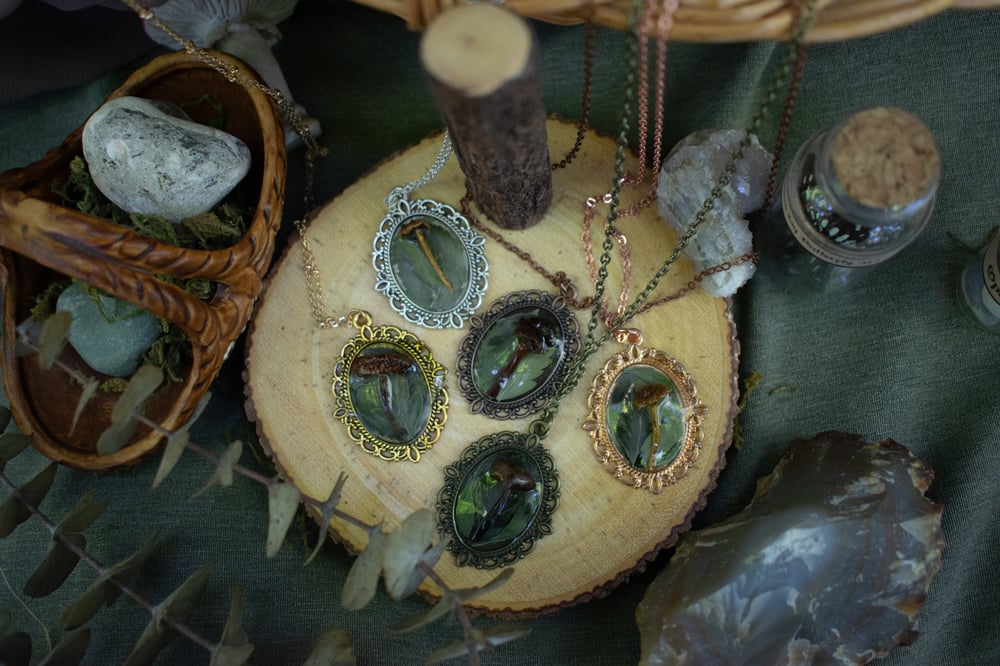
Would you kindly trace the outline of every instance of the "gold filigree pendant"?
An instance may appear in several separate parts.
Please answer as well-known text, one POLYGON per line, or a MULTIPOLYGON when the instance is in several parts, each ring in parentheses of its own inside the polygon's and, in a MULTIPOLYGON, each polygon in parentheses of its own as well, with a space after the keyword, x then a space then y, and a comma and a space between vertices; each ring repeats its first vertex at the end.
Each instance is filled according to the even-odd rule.
POLYGON ((444 384, 446 371, 420 339, 411 333, 390 325, 372 327, 370 320, 358 326, 358 332, 345 345, 335 366, 332 390, 335 400, 334 416, 346 425, 349 437, 366 452, 388 461, 419 461, 422 454, 430 449, 439 438, 446 421, 449 397, 444 384))
POLYGON ((620 481, 633 487, 657 493, 681 479, 698 458, 703 437, 702 422, 706 407, 697 396, 693 380, 681 364, 663 351, 643 347, 641 333, 632 329, 618 332, 617 339, 627 344, 626 348, 608 360, 595 377, 588 395, 588 416, 582 425, 593 437, 593 448, 600 462, 620 481))

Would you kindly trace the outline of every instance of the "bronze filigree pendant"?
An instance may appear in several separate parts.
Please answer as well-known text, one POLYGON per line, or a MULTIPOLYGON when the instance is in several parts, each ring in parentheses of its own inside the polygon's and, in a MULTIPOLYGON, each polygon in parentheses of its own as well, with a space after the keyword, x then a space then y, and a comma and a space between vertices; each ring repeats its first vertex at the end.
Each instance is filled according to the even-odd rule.
POLYGON ((563 298, 538 291, 527 291, 510 294, 492 304, 487 311, 470 319, 469 332, 460 345, 457 362, 459 389, 469 403, 471 411, 496 419, 517 419, 537 411, 551 397, 568 370, 570 361, 580 350, 579 324, 563 298))
POLYGON ((537 436, 511 432, 502 432, 485 436, 470 445, 458 461, 445 467, 445 482, 439 494, 437 504, 439 533, 452 538, 447 548, 455 555, 457 565, 488 569, 501 567, 514 563, 532 550, 536 541, 551 532, 551 515, 557 506, 559 493, 558 477, 553 460, 537 436))
POLYGON ((332 390, 335 400, 334 416, 347 426, 348 436, 366 452, 388 461, 408 460, 415 462, 437 441, 447 419, 448 395, 444 386, 445 368, 434 359, 429 349, 413 334, 395 327, 363 325, 345 345, 335 366, 332 390))
POLYGON ((703 437, 702 422, 706 407, 697 396, 693 380, 681 364, 663 351, 643 347, 641 334, 631 330, 622 333, 628 347, 609 359, 594 379, 588 397, 588 416, 582 425, 592 436, 594 450, 600 462, 619 480, 636 488, 658 493, 681 478, 698 458, 703 437))
POLYGON ((411 200, 398 198, 392 200, 387 215, 382 221, 373 243, 373 265, 377 273, 376 290, 389 298, 391 307, 408 321, 427 328, 461 328, 466 320, 480 305, 487 287, 488 267, 484 252, 485 238, 472 229, 467 219, 452 207, 430 199, 411 200))

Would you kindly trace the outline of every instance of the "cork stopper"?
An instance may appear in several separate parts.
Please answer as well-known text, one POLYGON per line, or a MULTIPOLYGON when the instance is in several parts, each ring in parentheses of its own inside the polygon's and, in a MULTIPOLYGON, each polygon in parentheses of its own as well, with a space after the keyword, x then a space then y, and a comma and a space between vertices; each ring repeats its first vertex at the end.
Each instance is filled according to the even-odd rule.
POLYGON ((940 157, 930 130, 916 117, 897 108, 878 107, 859 112, 848 119, 834 138, 830 151, 831 161, 835 176, 849 196, 860 204, 874 208, 886 208, 904 206, 924 196, 937 181, 940 171, 940 157))

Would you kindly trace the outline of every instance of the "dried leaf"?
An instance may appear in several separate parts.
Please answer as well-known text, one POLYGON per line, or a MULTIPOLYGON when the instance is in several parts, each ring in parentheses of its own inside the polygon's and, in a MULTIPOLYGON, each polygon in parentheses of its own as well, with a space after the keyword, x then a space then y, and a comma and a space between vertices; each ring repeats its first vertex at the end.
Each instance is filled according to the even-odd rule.
POLYGON ((134 411, 138 411, 146 399, 159 387, 163 380, 163 372, 159 367, 152 365, 142 365, 133 375, 116 403, 111 415, 112 423, 119 423, 128 419, 134 411))
POLYGON ((229 444, 226 452, 217 460, 215 470, 213 475, 205 485, 190 498, 194 499, 218 485, 227 486, 231 485, 233 481, 233 467, 240 458, 242 451, 242 442, 238 439, 229 444))
POLYGON ((4 432, 10 423, 11 415, 10 409, 0 404, 0 432, 4 432))
POLYGON ((91 638, 91 630, 87 628, 81 628, 65 635, 48 656, 38 666, 78 666, 83 660, 91 638))
POLYGON ((249 640, 248 636, 242 628, 242 621, 244 609, 244 591, 241 585, 236 584, 231 588, 231 599, 230 612, 220 640, 220 644, 230 646, 241 646, 247 644, 249 640))
POLYGON ((109 606, 117 599, 121 592, 121 588, 112 579, 119 581, 122 585, 132 585, 136 579, 144 562, 152 553, 158 542, 158 534, 154 534, 143 546, 132 555, 109 568, 76 601, 65 609, 60 619, 61 626, 67 630, 76 629, 90 620, 102 606, 109 606))
POLYGON ((118 423, 113 423, 109 428, 102 433, 97 442, 97 450, 100 455, 110 455, 118 451, 126 445, 137 428, 138 424, 134 419, 128 419, 118 423))
POLYGON ((430 545, 435 532, 435 516, 429 509, 420 509, 406 518, 397 530, 390 534, 387 543, 383 563, 386 590, 393 599, 398 601, 403 598, 403 592, 408 588, 412 573, 423 555, 430 545))
POLYGON ((0 664, 7 666, 29 666, 30 662, 32 645, 31 640, 29 635, 23 632, 17 632, 0 637, 0 664))
POLYGON ((189 441, 189 434, 187 428, 174 433, 169 437, 162 453, 160 463, 151 486, 155 489, 174 468, 185 450, 189 441))
POLYGON ((347 479, 346 473, 341 472, 328 498, 323 504, 321 508, 322 516, 320 523, 321 528, 317 542, 312 552, 303 565, 309 565, 318 554, 323 543, 324 543, 334 511, 339 503, 342 491, 347 479))
POLYGON ((464 603, 490 592, 501 587, 513 576, 515 568, 506 568, 496 575, 492 580, 480 587, 470 588, 465 588, 455 591, 455 595, 464 603))
POLYGON ((60 521, 56 527, 55 534, 74 533, 81 533, 89 527, 100 515, 108 504, 107 500, 100 502, 95 502, 96 491, 91 491, 81 499, 60 521))
POLYGON ((353 641, 345 630, 338 628, 330 628, 323 632, 317 640, 309 656, 302 666, 355 666, 356 660, 353 648, 353 641))
POLYGON ((39 364, 44 369, 50 369, 68 340, 73 318, 71 313, 64 311, 58 311, 46 318, 42 326, 39 347, 39 364))
MULTIPOLYGON (((524 625, 505 623, 482 630, 477 630, 475 646, 477 651, 494 648, 505 643, 530 634, 530 628, 524 625)), ((468 641, 462 640, 449 643, 434 651, 427 659, 425 664, 438 664, 459 657, 470 655, 470 645, 468 641)))
POLYGON ((5 538, 11 534, 15 528, 31 516, 31 511, 27 506, 38 507, 48 492, 54 480, 57 467, 56 463, 51 463, 34 477, 19 488, 18 493, 9 497, 0 507, 0 538, 5 538))
POLYGON ((88 377, 85 382, 80 394, 74 414, 69 434, 73 433, 81 415, 84 409, 100 386, 100 382, 96 378, 88 377))
POLYGON ((434 567, 446 548, 451 538, 443 539, 423 553, 420 557, 417 565, 415 565, 408 578, 404 586, 394 590, 399 596, 392 599, 398 601, 411 595, 416 591, 427 576, 427 569, 434 567), (420 566, 420 562, 427 566, 420 566))
POLYGON ((67 541, 81 549, 85 548, 86 541, 82 534, 66 534, 61 539, 54 537, 50 540, 47 554, 26 583, 23 589, 24 594, 30 597, 35 598, 46 596, 58 589, 74 569, 81 557, 69 547, 67 541))
POLYGON ((283 483, 273 483, 268 487, 269 507, 269 521, 266 548, 266 554, 267 558, 273 557, 278 553, 298 508, 301 496, 295 484, 283 483))
POLYGON ((375 594, 382 569, 382 564, 388 539, 388 535, 378 527, 370 534, 367 546, 358 556, 352 566, 343 585, 341 603, 344 608, 350 610, 359 610, 365 606, 371 601, 375 594))
POLYGON ((223 645, 217 645, 212 654, 210 662, 210 666, 241 666, 247 663, 254 650, 254 645, 248 644, 239 646, 223 645))
POLYGON ((190 576, 161 603, 155 607, 152 618, 125 661, 126 666, 141 666, 153 663, 163 648, 176 636, 176 632, 166 620, 184 622, 199 601, 207 585, 211 565, 206 565, 190 576))
POLYGON ((32 438, 28 435, 12 432, 5 432, 0 437, 0 472, 4 469, 6 462, 13 459, 23 451, 30 445, 32 438))
POLYGON ((427 610, 414 615, 396 624, 389 627, 391 631, 398 633, 404 633, 412 631, 427 625, 443 617, 454 609, 455 601, 455 596, 446 592, 438 602, 427 610))
POLYGON ((12 620, 11 612, 5 609, 0 611, 0 636, 5 635, 9 627, 12 620))

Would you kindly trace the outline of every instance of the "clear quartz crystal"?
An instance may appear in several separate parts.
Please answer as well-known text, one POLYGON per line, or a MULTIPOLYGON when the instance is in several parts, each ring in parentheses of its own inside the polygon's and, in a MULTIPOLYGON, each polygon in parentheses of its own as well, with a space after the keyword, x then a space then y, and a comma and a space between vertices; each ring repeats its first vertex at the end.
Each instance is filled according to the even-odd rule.
POLYGON ((958 287, 958 298, 964 312, 976 323, 991 333, 1000 334, 1000 226, 994 230, 992 239, 961 271, 958 287))
POLYGON ((834 292, 851 287, 914 240, 930 220, 940 177, 940 157, 929 131, 918 119, 899 109, 876 108, 862 111, 817 134, 804 143, 789 166, 781 189, 781 204, 764 226, 760 249, 769 272, 792 290, 834 292))

